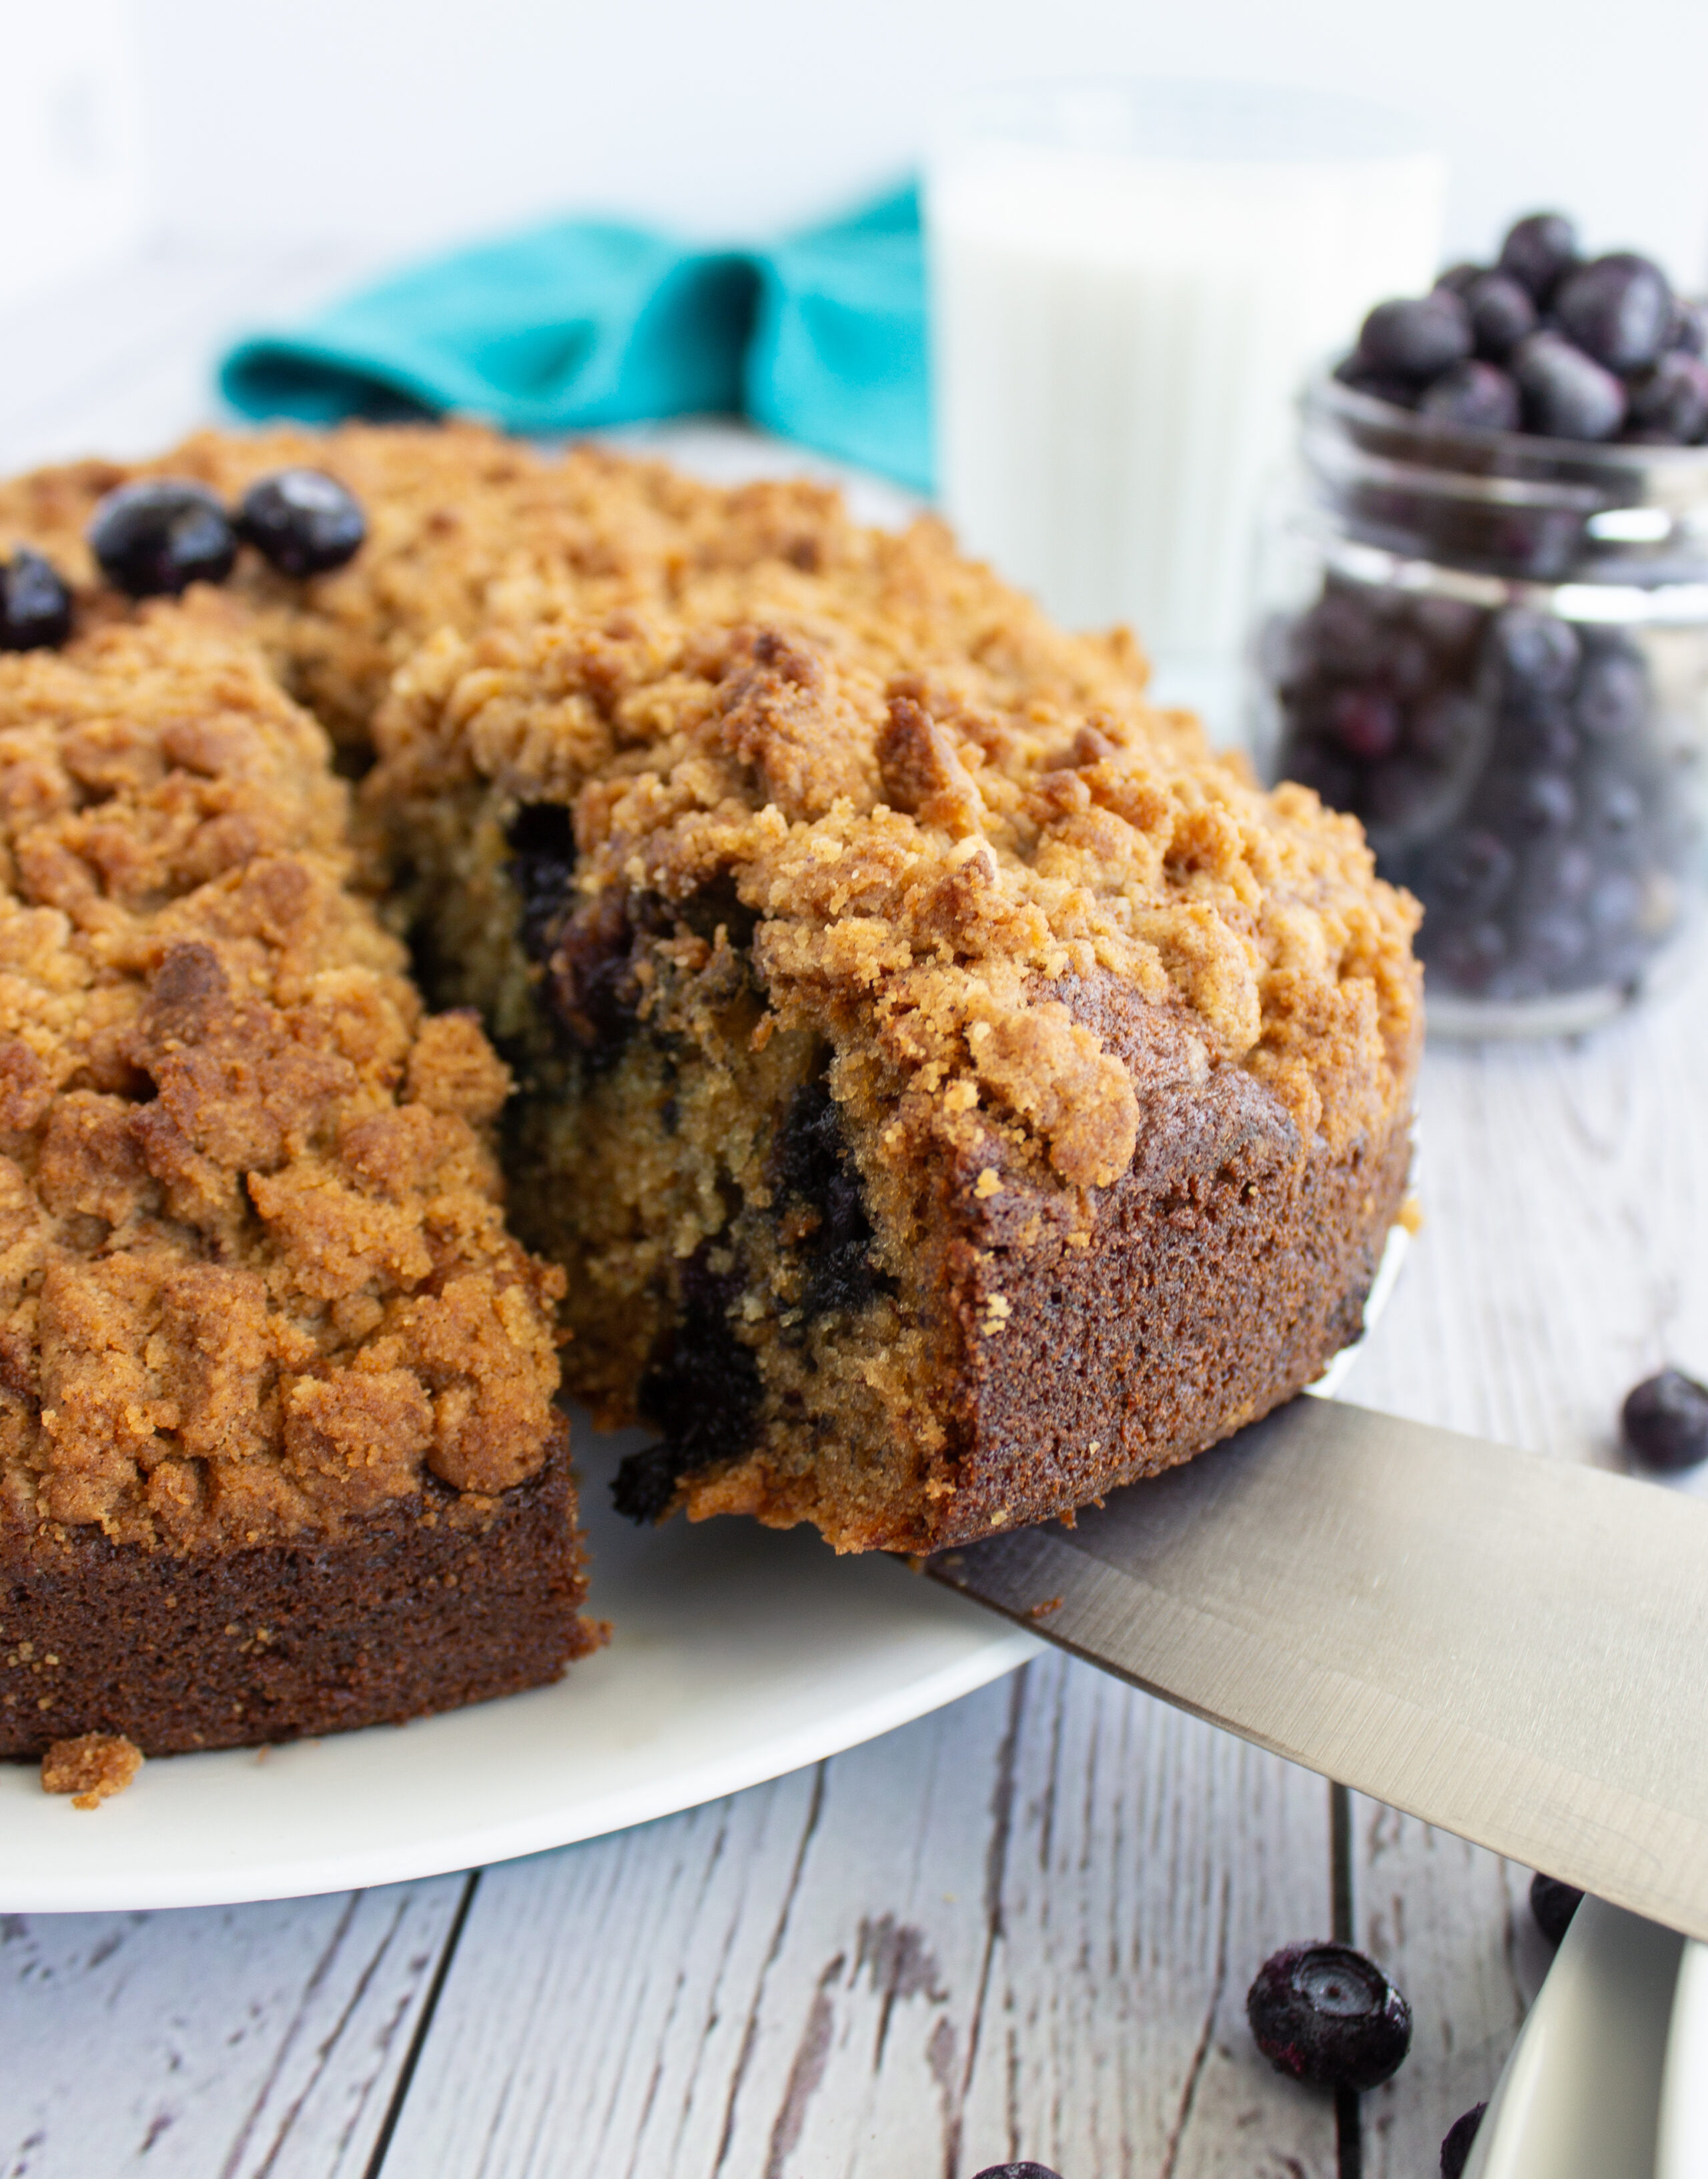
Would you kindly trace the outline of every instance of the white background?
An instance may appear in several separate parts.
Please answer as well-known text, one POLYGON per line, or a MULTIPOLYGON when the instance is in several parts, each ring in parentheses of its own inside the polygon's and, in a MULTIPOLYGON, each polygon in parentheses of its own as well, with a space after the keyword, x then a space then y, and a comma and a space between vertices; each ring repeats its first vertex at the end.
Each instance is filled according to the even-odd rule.
POLYGON ((840 202, 911 162, 944 96, 959 85, 1036 73, 1220 76, 1307 85, 1372 96, 1420 113, 1434 129, 1455 173, 1448 244, 1455 254, 1486 251, 1514 211, 1551 201, 1579 213, 1592 245, 1646 245, 1690 285, 1708 283, 1708 0, 0 0, 0 177, 9 212, 0 226, 0 290, 41 273, 41 254, 18 240, 19 203, 37 239, 60 233, 68 257, 94 248, 86 210, 67 225, 68 201, 91 174, 91 132, 103 113, 114 133, 109 243, 148 231, 179 241, 305 240, 414 250, 540 214, 598 206, 703 232, 751 237, 840 202), (68 87, 66 51, 82 36, 85 88, 68 87), (142 160, 127 151, 134 97, 142 160))

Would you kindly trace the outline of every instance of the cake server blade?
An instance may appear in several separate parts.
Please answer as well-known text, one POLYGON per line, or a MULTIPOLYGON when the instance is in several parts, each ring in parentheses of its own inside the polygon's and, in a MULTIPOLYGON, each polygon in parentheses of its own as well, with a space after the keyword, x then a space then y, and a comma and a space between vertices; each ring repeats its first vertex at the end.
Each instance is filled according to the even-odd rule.
POLYGON ((1376 1413, 1337 1400, 1300 1398, 1180 1468, 1112 1493, 1101 1508, 942 1554, 927 1562, 932 1576, 1141 1688, 1366 1794, 1688 1935, 1708 1940, 1708 1506, 1660 1487, 1376 1413))

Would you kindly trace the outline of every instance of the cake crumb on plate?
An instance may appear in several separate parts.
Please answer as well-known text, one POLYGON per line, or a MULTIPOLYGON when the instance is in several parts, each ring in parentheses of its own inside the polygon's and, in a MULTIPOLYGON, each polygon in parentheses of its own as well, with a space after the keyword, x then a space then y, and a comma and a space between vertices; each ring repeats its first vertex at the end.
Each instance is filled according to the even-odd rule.
POLYGON ((130 1739, 120 1735, 92 1732, 52 1743, 42 1758, 41 1768, 43 1789, 51 1794, 72 1794, 74 1809, 95 1809, 102 1800, 124 1792, 134 1781, 143 1764, 143 1754, 130 1739))

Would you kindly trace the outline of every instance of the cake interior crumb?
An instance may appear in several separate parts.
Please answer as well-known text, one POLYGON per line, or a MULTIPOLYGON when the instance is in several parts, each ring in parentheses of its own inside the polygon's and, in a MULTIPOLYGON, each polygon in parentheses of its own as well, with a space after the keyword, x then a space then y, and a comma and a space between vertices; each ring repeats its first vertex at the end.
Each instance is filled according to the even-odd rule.
POLYGON ((52 1794, 72 1794, 74 1809, 91 1811, 104 1800, 125 1791, 135 1778, 145 1760, 141 1752, 131 1740, 121 1735, 93 1732, 52 1743, 41 1761, 42 1789, 52 1794))

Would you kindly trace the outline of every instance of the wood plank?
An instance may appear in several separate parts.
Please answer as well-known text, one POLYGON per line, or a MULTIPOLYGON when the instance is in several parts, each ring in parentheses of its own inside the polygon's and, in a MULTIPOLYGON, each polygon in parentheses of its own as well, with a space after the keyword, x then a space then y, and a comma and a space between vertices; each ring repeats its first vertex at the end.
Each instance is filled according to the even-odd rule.
POLYGON ((34 2179, 89 2179, 142 2172, 162 2179, 363 2179, 466 1880, 450 1877, 368 1891, 221 1909, 0 1918, 0 2171, 34 2179))
POLYGON ((452 1967, 385 2171, 535 2179, 561 2171, 567 2142, 586 2179, 712 2179, 712 2175, 963 2175, 998 2159, 1030 2154, 1080 2179, 1107 2172, 1326 2174, 1333 2169, 1332 2112, 1261 2066, 1244 2028, 1244 1992, 1259 1961, 1281 1940, 1327 1926, 1326 1808, 1321 1783, 1065 1660, 1042 1660, 1008 1682, 805 1775, 630 1834, 486 1873, 452 1967))

